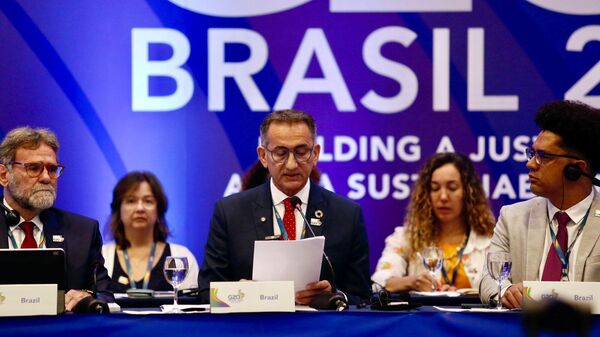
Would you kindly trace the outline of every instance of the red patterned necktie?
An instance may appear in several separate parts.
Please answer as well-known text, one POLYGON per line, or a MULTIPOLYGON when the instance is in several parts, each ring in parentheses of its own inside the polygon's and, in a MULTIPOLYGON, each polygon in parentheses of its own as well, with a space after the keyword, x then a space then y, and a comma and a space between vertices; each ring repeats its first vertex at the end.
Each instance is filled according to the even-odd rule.
POLYGON ((21 229, 25 232, 25 238, 21 245, 21 248, 38 248, 33 232, 35 224, 32 222, 27 221, 20 224, 21 229))
MULTIPOLYGON (((562 264, 554 246, 554 242, 551 242, 542 277, 542 281, 561 281, 561 276, 562 264)), ((558 223, 558 229, 556 238, 564 255, 567 249, 568 241, 567 224, 570 220, 569 216, 564 212, 558 212, 554 215, 558 223)))
POLYGON ((296 222, 294 213, 294 209, 291 204, 291 199, 287 197, 284 201, 285 212, 283 219, 284 226, 288 236, 288 240, 295 240, 296 236, 296 222))

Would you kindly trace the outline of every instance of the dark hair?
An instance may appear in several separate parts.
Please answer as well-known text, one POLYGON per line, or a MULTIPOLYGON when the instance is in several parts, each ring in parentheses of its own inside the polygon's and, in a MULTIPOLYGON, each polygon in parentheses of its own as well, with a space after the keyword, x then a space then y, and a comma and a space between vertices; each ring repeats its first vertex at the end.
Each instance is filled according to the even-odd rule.
POLYGON ((166 222, 165 215, 168 208, 168 201, 163 188, 156 176, 150 172, 134 171, 129 173, 119 180, 113 191, 113 198, 111 204, 111 214, 109 224, 110 231, 115 240, 116 244, 121 248, 126 248, 130 246, 130 242, 125 237, 124 225, 120 216, 120 210, 122 202, 127 195, 139 187, 142 182, 147 182, 150 186, 154 197, 157 203, 157 222, 154 227, 154 240, 158 242, 165 242, 169 234, 169 230, 166 222))
POLYGON ((316 140, 317 131, 315 121, 312 116, 305 112, 297 110, 281 110, 273 112, 266 116, 261 124, 260 128, 260 132, 261 144, 265 145, 266 137, 270 124, 274 122, 297 123, 305 123, 308 127, 311 133, 313 141, 316 140))
POLYGON ((542 130, 546 130, 559 135, 563 143, 559 145, 577 153, 581 157, 588 162, 593 174, 600 170, 600 157, 598 154, 600 150, 600 110, 578 101, 561 100, 548 103, 540 107, 535 117, 535 122, 542 130))
POLYGON ((491 237, 495 224, 495 220, 492 214, 483 188, 470 159, 460 153, 439 153, 431 157, 419 171, 419 176, 414 185, 405 221, 412 254, 422 250, 427 245, 431 244, 439 233, 438 219, 434 215, 431 199, 431 183, 433 172, 446 164, 453 164, 460 174, 464 191, 463 208, 463 214, 465 222, 470 228, 479 234, 491 237))
MULTIPOLYGON (((246 173, 242 178, 241 187, 241 191, 244 191, 254 187, 256 187, 268 181, 269 177, 270 177, 268 169, 264 167, 260 161, 256 161, 252 166, 246 173)), ((318 184, 320 182, 321 172, 315 165, 310 174, 309 178, 314 182, 318 184)))

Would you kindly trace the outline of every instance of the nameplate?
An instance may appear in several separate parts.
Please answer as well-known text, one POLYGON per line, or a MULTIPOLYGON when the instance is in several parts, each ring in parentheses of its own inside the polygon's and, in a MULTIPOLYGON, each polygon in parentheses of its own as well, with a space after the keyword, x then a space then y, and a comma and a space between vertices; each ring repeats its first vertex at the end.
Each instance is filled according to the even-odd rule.
POLYGON ((0 285, 0 316, 23 316, 46 315, 57 315, 57 284, 34 284, 32 285, 0 285))
POLYGON ((547 300, 556 299, 567 302, 572 304, 584 306, 590 309, 592 314, 600 314, 600 282, 553 282, 523 281, 523 307, 526 308, 542 301, 547 300))
POLYGON ((295 304, 294 281, 248 281, 246 282, 210 282, 210 301, 211 313, 230 313, 253 312, 295 312, 295 304))

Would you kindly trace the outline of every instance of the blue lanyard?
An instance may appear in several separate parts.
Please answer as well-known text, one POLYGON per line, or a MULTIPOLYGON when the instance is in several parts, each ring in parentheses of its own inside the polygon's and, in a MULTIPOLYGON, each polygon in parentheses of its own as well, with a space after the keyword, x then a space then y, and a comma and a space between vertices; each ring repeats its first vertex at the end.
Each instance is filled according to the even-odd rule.
POLYGON ((551 243, 555 250, 561 262, 562 267, 561 270, 561 281, 568 281, 568 270, 569 258, 573 247, 578 238, 582 232, 585 225, 587 221, 588 216, 591 209, 591 204, 578 228, 575 238, 568 247, 564 254, 560 245, 552 228, 551 223, 551 219, 548 223, 549 228, 552 242, 551 243))
POLYGON ((285 229, 282 219, 277 210, 274 204, 273 206, 273 210, 274 208, 277 223, 279 227, 281 233, 283 237, 283 240, 289 240, 287 232, 285 229))
MULTIPOLYGON (((147 268, 146 272, 143 279, 143 284, 142 289, 147 289, 149 284, 150 275, 152 268, 156 247, 156 242, 153 243, 148 261, 147 268)), ((132 269, 129 257, 126 248, 124 248, 123 253, 127 269, 127 275, 130 282, 130 286, 133 290, 137 288, 135 280, 133 280, 132 275, 132 269)))
POLYGON ((458 261, 452 272, 452 277, 451 281, 448 277, 447 273, 443 264, 442 263, 442 268, 441 270, 445 283, 451 286, 454 286, 456 281, 456 277, 458 272, 459 267, 462 261, 462 257, 468 241, 470 234, 470 226, 467 230, 467 235, 460 248, 457 255, 457 259, 458 261))

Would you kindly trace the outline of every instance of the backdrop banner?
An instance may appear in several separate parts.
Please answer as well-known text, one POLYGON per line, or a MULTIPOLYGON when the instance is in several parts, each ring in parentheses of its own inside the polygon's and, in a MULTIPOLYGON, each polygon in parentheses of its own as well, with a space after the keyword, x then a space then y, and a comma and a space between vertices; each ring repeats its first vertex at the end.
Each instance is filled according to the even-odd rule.
POLYGON ((320 184, 363 205, 370 244, 372 269, 392 228, 402 224, 413 181, 424 162, 435 152, 455 151, 467 154, 475 163, 496 214, 501 205, 532 197, 529 187, 524 149, 531 145, 538 131, 532 118, 542 103, 559 99, 575 99, 600 107, 600 2, 588 0, 368 0, 137 0, 102 2, 92 0, 51 1, 5 0, 0 1, 0 136, 19 125, 45 126, 55 131, 61 141, 60 162, 67 167, 59 183, 57 206, 99 219, 106 235, 112 190, 117 180, 131 170, 150 170, 158 176, 169 195, 168 221, 173 234, 171 241, 187 245, 201 262, 213 205, 218 198, 239 191, 242 174, 255 163, 260 122, 269 111, 288 108, 304 109, 316 118, 322 152, 318 166, 323 173, 320 184))

